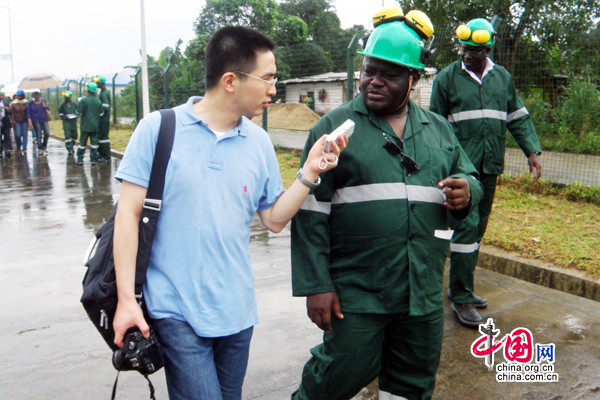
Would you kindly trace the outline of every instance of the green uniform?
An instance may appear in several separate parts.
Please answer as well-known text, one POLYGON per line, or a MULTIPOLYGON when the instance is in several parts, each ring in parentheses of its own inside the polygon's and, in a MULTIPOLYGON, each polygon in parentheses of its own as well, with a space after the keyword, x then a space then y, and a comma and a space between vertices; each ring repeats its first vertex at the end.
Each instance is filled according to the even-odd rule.
POLYGON ((58 111, 60 119, 63 121, 63 127, 65 138, 65 146, 69 154, 73 154, 73 148, 78 138, 77 121, 77 103, 71 101, 70 104, 65 101, 60 106, 58 111))
MULTIPOLYGON (((380 388, 411 399, 432 392, 440 352, 443 329, 442 306, 442 282, 444 263, 450 244, 448 233, 448 214, 438 182, 449 176, 467 179, 470 185, 472 205, 477 204, 482 195, 482 187, 476 178, 477 172, 460 146, 447 121, 409 102, 410 110, 406 125, 403 151, 418 164, 419 170, 408 175, 400 163, 400 157, 392 157, 384 147, 386 143, 383 133, 390 139, 402 144, 384 118, 370 112, 359 97, 327 114, 312 129, 304 150, 302 164, 314 142, 350 118, 356 123, 354 132, 335 169, 322 173, 320 186, 311 193, 292 221, 292 283, 294 296, 302 296, 335 291, 346 319, 339 321, 334 317, 333 333, 324 333, 324 343, 311 350, 313 356, 304 369, 302 385, 293 399, 336 399, 349 398, 348 388, 359 390, 380 373, 380 388), (400 333, 417 348, 427 349, 418 357, 412 358, 410 346, 399 347, 388 335, 392 332, 400 333), (337 352, 349 347, 362 350, 360 360, 337 352), (370 334, 360 334, 364 327, 370 327, 370 334), (428 330, 413 328, 416 326, 430 326, 428 330)), ((468 207, 454 214, 458 218, 463 218, 470 212, 468 207)))
POLYGON ((109 136, 110 122, 110 105, 111 107, 110 91, 105 88, 100 91, 99 100, 101 101, 104 112, 100 119, 98 135, 99 149, 99 158, 109 160, 111 159, 110 144, 109 136))
POLYGON ((493 201, 497 176, 503 172, 506 134, 508 128, 526 156, 541 150, 535 129, 527 110, 517 93, 512 78, 505 68, 495 64, 479 83, 461 67, 463 61, 459 60, 442 70, 433 82, 430 110, 448 119, 461 145, 479 172, 485 194, 476 211, 472 212, 467 219, 456 224, 456 230, 452 240, 451 255, 450 287, 454 303, 473 303, 473 276, 480 244, 485 232, 493 201))
POLYGON ((79 102, 77 109, 77 113, 81 115, 81 121, 80 126, 81 136, 77 152, 77 162, 79 163, 83 162, 88 138, 90 139, 90 159, 92 163, 96 163, 98 158, 98 133, 100 118, 103 112, 102 104, 95 94, 90 93, 79 102))

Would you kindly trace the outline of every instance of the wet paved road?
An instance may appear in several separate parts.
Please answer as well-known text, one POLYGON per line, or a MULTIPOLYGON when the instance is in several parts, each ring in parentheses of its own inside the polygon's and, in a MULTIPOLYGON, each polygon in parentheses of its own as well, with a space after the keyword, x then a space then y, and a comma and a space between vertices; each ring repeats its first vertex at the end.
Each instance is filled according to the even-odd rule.
MULTIPOLYGON (((15 157, 1 160, 0 189, 0 381, 0 399, 109 399, 115 373, 110 362, 110 352, 88 320, 79 302, 83 274, 82 257, 94 232, 108 215, 118 195, 119 183, 112 178, 119 161, 90 167, 88 157, 83 168, 75 166, 73 159, 67 155, 61 142, 51 139, 49 144, 50 154, 41 158, 30 152, 27 158, 15 157)), ((475 399, 600 399, 600 381, 598 367, 600 360, 600 304, 485 270, 477 270, 477 290, 488 298, 490 305, 482 314, 486 318, 493 318, 501 337, 520 326, 532 331, 534 344, 556 344, 554 370, 560 377, 557 383, 497 383, 495 372, 489 372, 483 361, 470 355, 470 346, 480 335, 459 325, 446 306, 443 352, 434 399, 452 400, 475 399)), ((255 222, 251 247, 258 299, 260 322, 255 329, 248 372, 244 389, 244 399, 286 400, 299 383, 302 366, 309 356, 309 348, 320 342, 321 334, 306 317, 303 299, 291 297, 288 229, 277 235, 267 232, 255 222)), ((120 378, 118 399, 148 399, 146 382, 135 373, 123 373, 120 378)), ((153 375, 158 399, 167 399, 163 371, 153 375)), ((499 351, 495 356, 495 363, 505 362, 499 351)))

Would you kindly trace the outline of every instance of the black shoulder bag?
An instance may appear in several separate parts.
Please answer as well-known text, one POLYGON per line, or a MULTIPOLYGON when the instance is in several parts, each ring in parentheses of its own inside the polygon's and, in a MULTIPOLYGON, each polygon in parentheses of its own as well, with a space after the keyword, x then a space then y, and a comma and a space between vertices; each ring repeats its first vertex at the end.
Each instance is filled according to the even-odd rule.
MULTIPOLYGON (((118 301, 116 279, 113 252, 114 221, 117 209, 115 204, 109 218, 97 232, 84 257, 84 264, 88 268, 83 280, 83 291, 81 302, 89 317, 108 345, 114 351, 119 348, 114 344, 115 333, 113 327, 113 322, 118 301)), ((161 116, 161 124, 154 156, 147 194, 144 203, 139 226, 139 243, 136 263, 135 292, 137 298, 142 306, 142 289, 146 279, 146 274, 153 240, 161 207, 166 171, 170 157, 175 134, 175 111, 169 110, 160 110, 161 116)))

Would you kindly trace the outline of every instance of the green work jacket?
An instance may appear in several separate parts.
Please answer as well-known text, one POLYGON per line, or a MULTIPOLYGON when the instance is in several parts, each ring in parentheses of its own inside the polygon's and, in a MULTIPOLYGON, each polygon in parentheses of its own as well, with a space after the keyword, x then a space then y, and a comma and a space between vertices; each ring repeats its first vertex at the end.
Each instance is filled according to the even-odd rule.
POLYGON ((77 113, 77 104, 73 100, 69 105, 65 100, 60 106, 58 111, 60 119, 63 121, 63 127, 70 125, 74 125, 76 126, 78 114, 77 113))
POLYGON ((89 94, 79 102, 77 109, 77 113, 81 115, 80 131, 84 132, 97 132, 99 128, 100 117, 104 111, 102 105, 102 104, 95 94, 89 94))
MULTIPOLYGON (((466 178, 470 185, 471 203, 476 204, 484 193, 476 170, 460 146, 447 121, 437 115, 422 109, 410 101, 403 151, 418 164, 419 170, 410 174, 400 165, 400 157, 394 157, 387 152, 383 132, 392 140, 402 143, 384 118, 370 112, 359 95, 356 99, 328 113, 311 129, 302 158, 302 166, 313 143, 323 135, 331 132, 349 118, 356 124, 347 147, 341 154, 337 167, 321 174, 321 185, 311 192, 293 220, 291 234, 293 295, 300 296, 336 291, 343 311, 363 313, 393 313, 410 311, 410 315, 423 315, 439 309, 443 306, 442 284, 443 270, 450 243, 448 232, 448 210, 443 204, 445 196, 436 184, 448 176, 466 178)), ((454 214, 457 218, 466 217, 470 211, 470 207, 454 214)))
POLYGON ((104 112, 104 113, 101 117, 101 121, 104 122, 110 122, 110 112, 111 100, 110 91, 106 88, 102 89, 99 96, 99 100, 101 101, 104 112))
POLYGON ((506 69, 496 64, 484 77, 481 84, 474 79, 462 68, 460 59, 442 70, 434 80, 430 104, 430 110, 449 120, 460 143, 479 172, 496 175, 503 173, 506 135, 507 127, 527 158, 533 152, 542 152, 533 123, 528 112, 516 91, 513 80, 506 69))

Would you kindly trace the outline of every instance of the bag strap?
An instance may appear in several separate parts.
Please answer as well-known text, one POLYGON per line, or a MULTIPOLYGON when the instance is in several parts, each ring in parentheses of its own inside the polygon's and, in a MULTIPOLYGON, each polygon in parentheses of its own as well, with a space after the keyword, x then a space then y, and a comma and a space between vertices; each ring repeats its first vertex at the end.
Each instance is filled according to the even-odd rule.
MULTIPOLYGON (((174 140, 176 124, 176 116, 174 110, 168 109, 166 110, 160 110, 161 116, 161 124, 155 150, 149 183, 145 200, 144 200, 141 218, 155 214, 159 214, 161 207, 165 181, 166 172, 172 149, 174 140)), ((146 280, 147 265, 137 265, 135 276, 135 292, 136 296, 141 296, 143 286, 146 280)))
POLYGON ((160 110, 161 118, 161 124, 157 141, 155 151, 146 199, 162 201, 165 181, 166 170, 170 157, 174 140, 175 128, 175 112, 171 109, 160 110))

